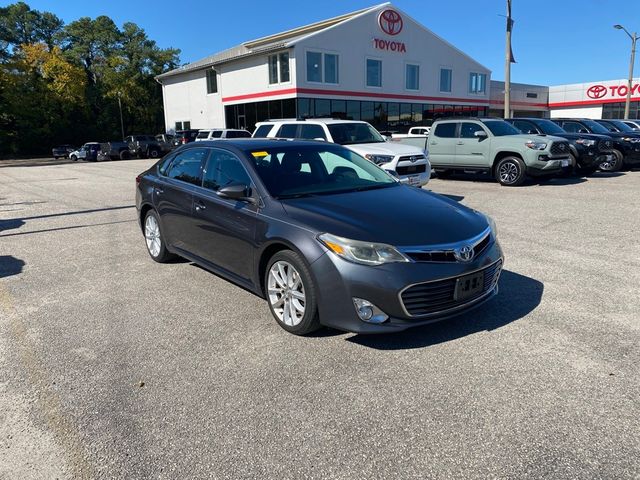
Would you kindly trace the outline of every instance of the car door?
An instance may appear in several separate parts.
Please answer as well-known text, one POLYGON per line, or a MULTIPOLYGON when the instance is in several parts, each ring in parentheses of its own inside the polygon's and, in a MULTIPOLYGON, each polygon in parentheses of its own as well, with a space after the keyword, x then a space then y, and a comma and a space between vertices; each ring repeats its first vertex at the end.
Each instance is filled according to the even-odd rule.
POLYGON ((251 280, 255 245, 255 227, 258 208, 256 204, 246 201, 224 198, 217 194, 219 189, 226 186, 240 184, 249 186, 254 192, 253 183, 250 176, 239 158, 228 150, 212 149, 204 170, 202 187, 194 194, 194 253, 203 259, 236 275, 244 280, 251 280))
POLYGON ((480 124, 473 122, 460 122, 459 137, 456 146, 456 160, 458 164, 465 166, 487 166, 489 162, 491 138, 488 133, 480 124), (476 132, 480 132, 486 134, 483 136, 476 136, 476 132))
POLYGON ((456 166, 456 155, 457 129, 460 122, 441 122, 431 129, 428 139, 429 158, 433 166, 456 166))
POLYGON ((170 162, 163 174, 159 178, 153 190, 153 203, 160 217, 161 225, 166 242, 175 248, 188 252, 192 252, 193 246, 192 240, 193 236, 193 192, 198 188, 202 180, 202 168, 209 152, 206 148, 190 148, 178 153, 170 162))

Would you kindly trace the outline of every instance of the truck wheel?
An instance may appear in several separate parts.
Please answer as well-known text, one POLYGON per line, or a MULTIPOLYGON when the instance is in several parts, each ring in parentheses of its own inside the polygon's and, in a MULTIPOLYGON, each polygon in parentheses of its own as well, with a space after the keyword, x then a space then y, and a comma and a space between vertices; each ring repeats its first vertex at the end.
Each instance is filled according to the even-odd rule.
POLYGON ((151 147, 148 151, 148 155, 150 158, 154 158, 154 159, 159 157, 159 150, 155 147, 151 147))
POLYGON ((526 176, 525 171, 525 166, 521 159, 513 156, 505 157, 498 161, 495 167, 495 177, 502 186, 520 186, 524 181, 526 176))
POLYGON ((122 160, 126 160, 130 159, 130 154, 129 150, 122 150, 119 155, 119 158, 122 160))
POLYGON ((599 166, 600 170, 604 172, 616 172, 622 169, 624 156, 619 150, 613 150, 612 152, 613 156, 612 159, 601 162, 599 166))

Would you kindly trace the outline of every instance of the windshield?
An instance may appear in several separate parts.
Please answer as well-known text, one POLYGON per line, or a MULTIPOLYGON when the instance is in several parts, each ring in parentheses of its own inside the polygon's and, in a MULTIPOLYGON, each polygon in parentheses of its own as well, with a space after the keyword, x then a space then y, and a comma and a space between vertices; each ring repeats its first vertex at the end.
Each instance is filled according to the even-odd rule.
POLYGON ((626 124, 624 122, 617 120, 609 120, 608 123, 613 124, 619 131, 624 132, 634 132, 634 130, 626 124))
POLYGON ((352 122, 354 123, 340 123, 327 125, 327 126, 335 144, 348 145, 370 143, 384 143, 385 141, 378 131, 370 125, 365 123, 352 122))
POLYGON ((549 120, 537 120, 535 123, 542 131, 544 134, 551 135, 559 135, 568 133, 555 123, 549 120))
POLYGON ((500 136, 517 135, 522 133, 516 128, 512 125, 507 122, 499 120, 495 121, 484 121, 483 123, 487 126, 494 136, 500 136))
POLYGON ((589 128, 590 128, 593 133, 606 134, 610 133, 610 132, 607 128, 596 122, 592 120, 586 119, 581 122, 589 128))
POLYGON ((256 171, 272 196, 279 199, 293 198, 307 196, 343 193, 363 190, 392 187, 400 185, 395 179, 373 164, 351 151, 340 147, 326 145, 290 146, 278 146, 271 148, 252 149, 246 151, 255 166, 256 171))

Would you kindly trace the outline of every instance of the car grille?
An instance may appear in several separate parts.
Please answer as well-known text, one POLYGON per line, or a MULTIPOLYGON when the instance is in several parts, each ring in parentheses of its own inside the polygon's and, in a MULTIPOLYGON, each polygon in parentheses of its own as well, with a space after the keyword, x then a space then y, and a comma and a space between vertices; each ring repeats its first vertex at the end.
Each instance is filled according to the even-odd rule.
POLYGON ((598 148, 600 152, 608 152, 612 150, 613 148, 613 142, 610 140, 600 140, 598 144, 598 148))
MULTIPOLYGON (((431 251, 425 250, 423 251, 407 251, 403 252, 413 260, 417 262, 457 262, 453 250, 444 250, 431 251)), ((474 246, 474 257, 476 257, 484 251, 491 242, 491 235, 489 232, 481 241, 474 246)))
POLYGON ((417 155, 401 156, 398 161, 401 162, 408 162, 413 163, 417 161, 421 161, 425 159, 425 155, 419 154, 417 155))
POLYGON ((409 175, 423 173, 426 171, 426 164, 418 164, 420 165, 400 166, 396 167, 396 171, 398 175, 409 175))
POLYGON ((401 293, 401 299, 405 309, 408 314, 416 317, 439 313, 445 313, 449 310, 454 309, 477 300, 494 288, 498 281, 502 266, 502 261, 500 260, 481 270, 484 272, 484 282, 483 289, 474 296, 460 301, 454 299, 454 293, 457 279, 466 275, 442 280, 422 283, 414 285, 408 288, 401 293))
POLYGON ((553 155, 568 155, 570 152, 569 143, 567 142, 553 142, 550 148, 550 153, 553 155))

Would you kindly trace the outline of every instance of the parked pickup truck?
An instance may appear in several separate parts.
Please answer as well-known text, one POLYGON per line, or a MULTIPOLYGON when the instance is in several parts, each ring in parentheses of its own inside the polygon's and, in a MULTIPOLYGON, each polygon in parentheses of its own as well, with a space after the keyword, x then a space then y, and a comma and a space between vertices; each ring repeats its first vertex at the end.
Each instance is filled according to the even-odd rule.
POLYGON ((522 184, 527 176, 540 176, 561 174, 562 170, 570 165, 570 146, 566 139, 554 136, 546 136, 522 134, 517 128, 500 118, 456 118, 437 120, 433 125, 428 138, 428 146, 433 169, 442 177, 454 172, 488 173, 504 186, 517 186, 522 184))
POLYGON ((126 138, 125 141, 129 146, 131 154, 140 158, 158 158, 170 151, 169 145, 159 142, 154 135, 133 135, 126 138))
POLYGON ((126 142, 120 141, 114 141, 106 143, 101 143, 99 152, 98 150, 97 158, 99 161, 112 160, 125 160, 131 158, 131 155, 129 150, 129 146, 126 142))
POLYGON ((429 134, 431 127, 429 126, 416 126, 410 128, 407 134, 395 134, 397 133, 392 134, 392 139, 401 138, 413 137, 418 136, 426 136, 429 134))
POLYGON ((423 186, 430 180, 431 168, 428 155, 424 149, 398 143, 385 141, 382 135, 371 125, 362 121, 311 119, 305 120, 274 120, 257 123, 253 138, 291 138, 326 141, 340 144, 374 163, 383 169, 397 176, 401 182, 416 186, 423 186))

